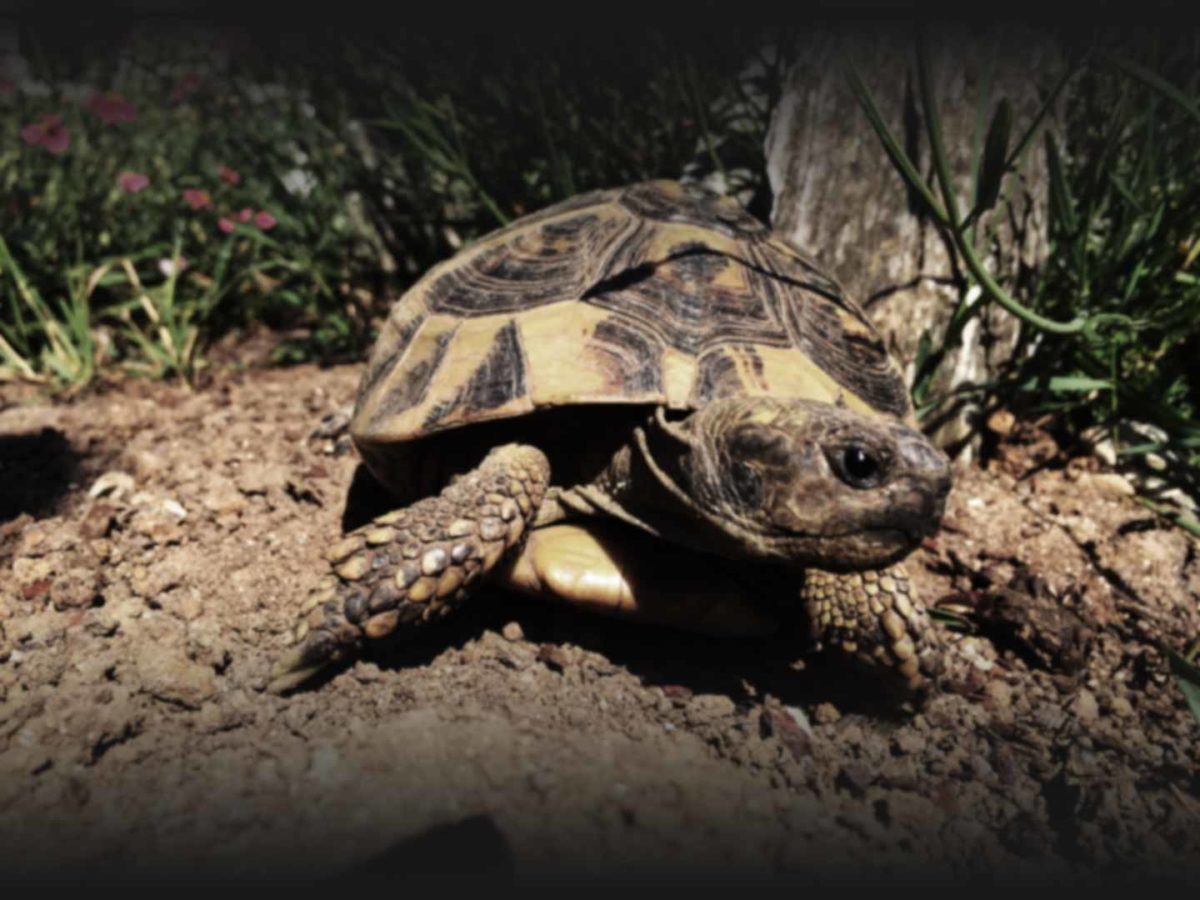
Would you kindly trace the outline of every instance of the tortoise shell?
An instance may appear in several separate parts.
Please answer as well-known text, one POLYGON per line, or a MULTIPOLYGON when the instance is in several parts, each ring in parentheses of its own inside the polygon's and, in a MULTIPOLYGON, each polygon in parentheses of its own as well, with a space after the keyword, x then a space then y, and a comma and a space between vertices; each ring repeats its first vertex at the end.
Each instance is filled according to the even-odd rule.
POLYGON ((358 446, 380 448, 475 423, 520 416, 542 408, 597 404, 660 404, 675 410, 695 409, 726 395, 768 395, 825 401, 879 416, 907 418, 912 414, 907 390, 881 339, 857 304, 844 297, 836 283, 731 199, 676 181, 655 181, 577 196, 521 219, 485 237, 432 269, 397 301, 380 333, 361 383, 351 431, 358 446))

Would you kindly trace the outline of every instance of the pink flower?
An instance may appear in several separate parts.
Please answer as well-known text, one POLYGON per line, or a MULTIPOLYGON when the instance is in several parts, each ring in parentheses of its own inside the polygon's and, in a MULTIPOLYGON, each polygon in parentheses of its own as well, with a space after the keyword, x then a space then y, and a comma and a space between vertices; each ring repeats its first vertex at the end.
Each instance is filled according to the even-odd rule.
POLYGON ((264 210, 260 210, 254 217, 254 224, 260 229, 264 231, 272 230, 277 223, 276 218, 270 213, 264 210))
POLYGON ((184 190, 182 194, 183 200, 194 210, 200 210, 212 207, 212 201, 208 192, 202 189, 190 188, 184 190))
POLYGON ((223 165, 218 170, 219 177, 230 185, 236 185, 240 183, 241 177, 238 172, 223 165))
POLYGON ((123 191, 130 194, 135 194, 149 185, 149 179, 146 175, 128 170, 121 171, 117 178, 117 185, 123 191))
POLYGON ((133 122, 137 116, 135 106, 118 94, 112 93, 98 93, 93 95, 82 105, 108 125, 133 122))
POLYGON ((20 135, 23 141, 31 146, 40 146, 52 154, 61 154, 68 148, 70 141, 68 129, 63 125, 59 116, 52 114, 45 114, 37 122, 29 124, 21 128, 20 135))
POLYGON ((219 229, 226 234, 232 233, 236 227, 235 223, 230 219, 226 217, 219 217, 217 224, 219 229))
POLYGON ((237 221, 241 223, 247 223, 253 218, 253 210, 247 207, 240 210, 237 214, 237 221))

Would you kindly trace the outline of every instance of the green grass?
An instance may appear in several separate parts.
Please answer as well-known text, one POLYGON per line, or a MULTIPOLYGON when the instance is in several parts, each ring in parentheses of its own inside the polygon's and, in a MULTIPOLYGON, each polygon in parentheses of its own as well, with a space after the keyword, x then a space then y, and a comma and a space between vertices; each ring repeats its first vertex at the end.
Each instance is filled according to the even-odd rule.
MULTIPOLYGON (((847 77, 899 174, 923 200, 928 215, 944 231, 970 281, 981 288, 976 301, 959 305, 940 347, 923 342, 914 393, 920 409, 932 408, 941 399, 928 394, 936 372, 960 338, 967 321, 995 303, 1022 321, 1014 362, 996 383, 963 387, 986 407, 1004 404, 1032 414, 1055 412, 1078 435, 1106 431, 1129 462, 1139 462, 1157 453, 1159 489, 1180 487, 1191 496, 1200 496, 1200 368, 1195 361, 1200 345, 1200 96, 1200 58, 1195 47, 1181 43, 1169 54, 1151 42, 1126 43, 1115 51, 1098 44, 1086 48, 1057 82, 1046 86, 1044 108, 1028 123, 1014 123, 1008 101, 1000 97, 989 114, 981 97, 980 122, 989 121, 985 139, 976 142, 971 206, 954 191, 926 54, 918 40, 914 60, 922 115, 933 161, 935 184, 927 184, 886 126, 861 78, 851 68, 847 77), (1028 152, 1045 152, 1049 171, 1049 258, 1033 292, 1018 298, 991 277, 980 258, 989 238, 989 214, 1028 152), (1040 126, 1045 112, 1061 100, 1065 112, 1062 142, 1040 126)), ((1200 523, 1150 496, 1147 505, 1198 535, 1200 523)))
POLYGON ((490 53, 449 39, 417 34, 326 41, 302 59, 241 57, 226 69, 205 68, 219 53, 193 46, 191 63, 149 40, 125 44, 114 54, 79 54, 95 61, 74 68, 26 38, 40 91, 7 85, 0 98, 0 236, 0 376, 40 379, 55 385, 82 385, 110 366, 155 377, 196 378, 205 365, 205 349, 224 334, 261 322, 281 335, 276 361, 359 359, 370 345, 373 324, 398 292, 460 244, 527 212, 580 191, 647 178, 721 174, 748 198, 766 203, 760 149, 784 62, 768 62, 757 76, 740 77, 758 45, 752 35, 727 35, 684 51, 661 33, 648 31, 617 50, 570 37, 548 46, 523 46, 519 37, 490 53), (59 152, 22 140, 22 130, 48 115, 59 116, 70 140, 59 152), (97 115, 92 97, 104 91, 128 114, 110 122, 97 115), (128 191, 130 172, 146 183, 128 191))

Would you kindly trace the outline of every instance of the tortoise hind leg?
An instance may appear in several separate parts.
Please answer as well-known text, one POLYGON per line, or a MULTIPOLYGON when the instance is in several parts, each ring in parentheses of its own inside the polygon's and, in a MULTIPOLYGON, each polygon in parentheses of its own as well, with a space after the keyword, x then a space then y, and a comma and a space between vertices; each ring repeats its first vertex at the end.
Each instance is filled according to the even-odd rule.
POLYGON ((477 468, 457 480, 437 495, 379 517, 348 534, 325 554, 334 569, 305 600, 296 632, 297 645, 273 667, 268 690, 277 694, 295 688, 330 663, 356 655, 363 639, 386 638, 400 626, 427 622, 457 606, 480 577, 494 568, 505 552, 518 543, 542 502, 550 476, 547 457, 534 446, 512 444, 492 450, 477 468))

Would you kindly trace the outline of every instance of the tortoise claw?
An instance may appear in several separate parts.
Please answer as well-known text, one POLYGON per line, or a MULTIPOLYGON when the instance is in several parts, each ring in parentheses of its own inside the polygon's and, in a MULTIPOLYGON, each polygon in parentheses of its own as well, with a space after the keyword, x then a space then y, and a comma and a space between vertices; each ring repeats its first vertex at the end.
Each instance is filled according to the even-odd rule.
POLYGON ((266 692, 279 695, 290 691, 303 684, 338 660, 344 655, 333 635, 322 631, 315 631, 308 634, 303 642, 283 655, 272 668, 266 692))

